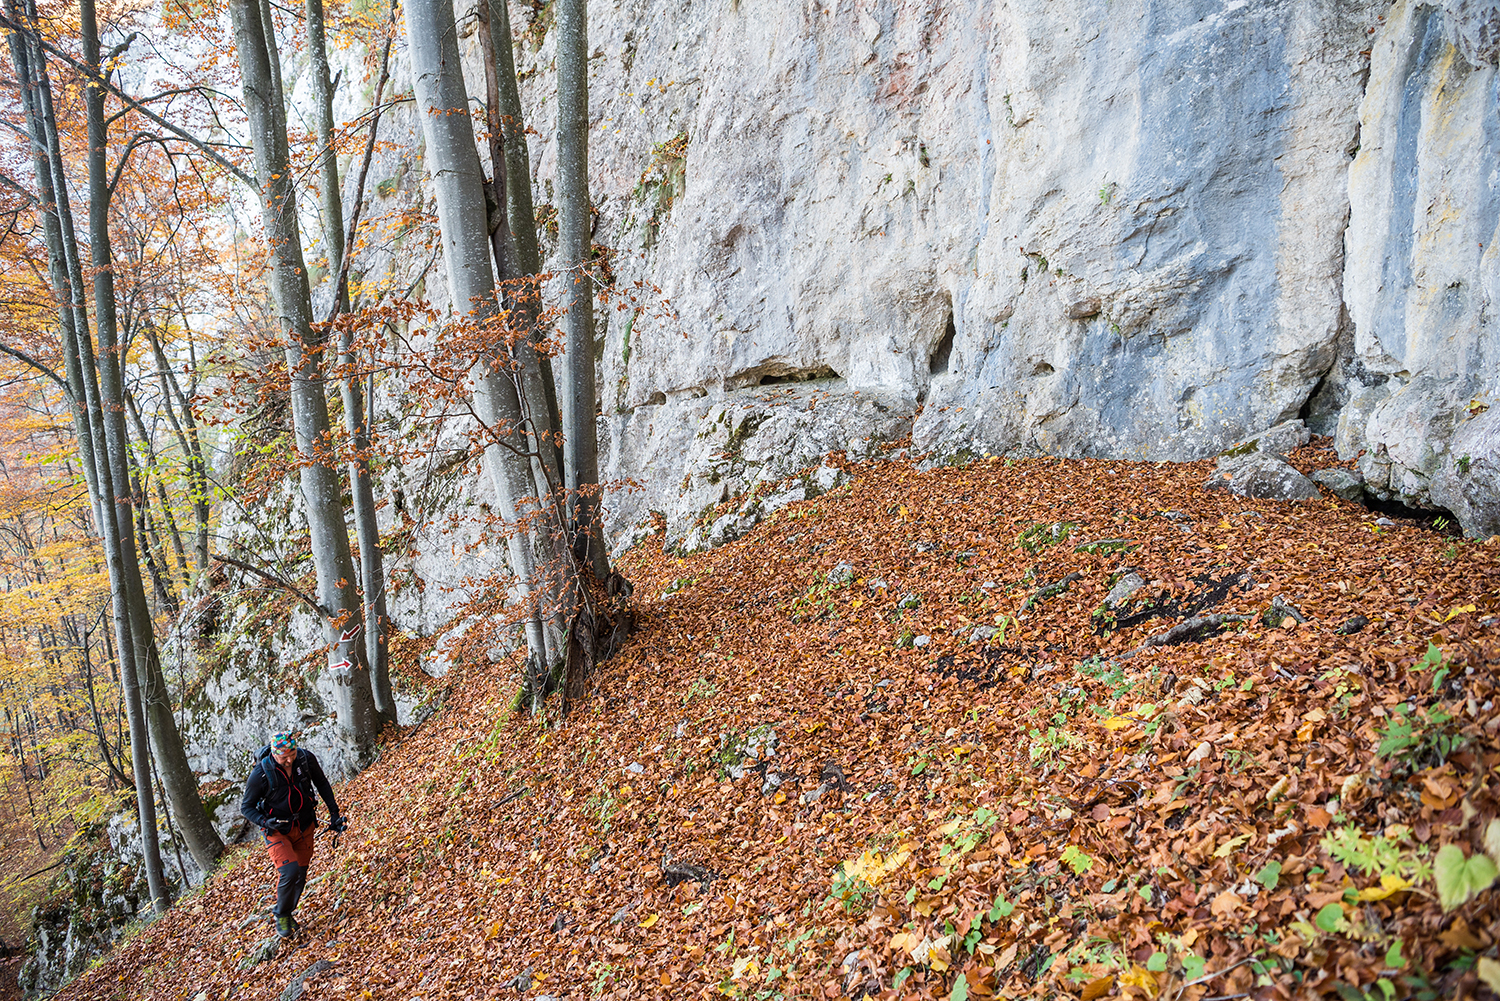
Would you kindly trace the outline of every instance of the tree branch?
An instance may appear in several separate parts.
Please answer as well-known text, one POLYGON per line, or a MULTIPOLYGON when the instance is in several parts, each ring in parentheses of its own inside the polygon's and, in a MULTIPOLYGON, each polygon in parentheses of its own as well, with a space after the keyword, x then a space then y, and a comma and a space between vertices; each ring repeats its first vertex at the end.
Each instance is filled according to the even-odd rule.
POLYGON ((327 608, 289 582, 266 571, 222 554, 211 554, 211 560, 232 566, 253 574, 272 586, 286 591, 299 599, 328 620, 333 616, 327 608))
POLYGON ((0 353, 8 355, 24 363, 58 384, 71 400, 72 394, 65 380, 56 373, 52 368, 25 352, 0 342, 0 353))
POLYGON ((27 26, 0 12, 0 26, 29 37, 39 46, 91 82, 109 92, 154 123, 170 132, 178 138, 197 148, 217 164, 252 188, 260 188, 257 180, 219 153, 209 144, 156 114, 135 98, 125 93, 94 70, 30 30, 27 26))

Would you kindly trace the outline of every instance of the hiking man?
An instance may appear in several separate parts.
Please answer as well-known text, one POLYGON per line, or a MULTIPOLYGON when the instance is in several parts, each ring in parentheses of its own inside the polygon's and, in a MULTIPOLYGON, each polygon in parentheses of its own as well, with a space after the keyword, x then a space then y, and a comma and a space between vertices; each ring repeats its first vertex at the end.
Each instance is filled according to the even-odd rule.
POLYGON ((269 855, 279 875, 276 905, 273 909, 277 934, 282 938, 291 938, 297 927, 293 914, 307 881, 307 874, 314 851, 317 822, 314 788, 330 810, 329 828, 341 833, 347 824, 340 811, 329 783, 314 753, 299 749, 294 735, 280 731, 273 736, 269 745, 260 751, 250 772, 241 806, 242 816, 263 830, 269 855))

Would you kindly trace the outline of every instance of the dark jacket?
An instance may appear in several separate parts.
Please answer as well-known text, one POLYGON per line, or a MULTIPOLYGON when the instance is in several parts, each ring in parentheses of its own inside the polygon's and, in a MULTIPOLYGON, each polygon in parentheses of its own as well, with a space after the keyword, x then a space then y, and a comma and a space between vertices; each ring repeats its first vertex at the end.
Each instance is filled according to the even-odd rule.
POLYGON ((290 776, 276 763, 268 745, 260 751, 250 773, 241 805, 241 813, 250 822, 262 828, 273 829, 283 823, 293 822, 304 831, 312 829, 317 823, 314 790, 321 796, 329 808, 331 817, 339 817, 339 809, 330 785, 315 755, 300 748, 289 770, 290 776))

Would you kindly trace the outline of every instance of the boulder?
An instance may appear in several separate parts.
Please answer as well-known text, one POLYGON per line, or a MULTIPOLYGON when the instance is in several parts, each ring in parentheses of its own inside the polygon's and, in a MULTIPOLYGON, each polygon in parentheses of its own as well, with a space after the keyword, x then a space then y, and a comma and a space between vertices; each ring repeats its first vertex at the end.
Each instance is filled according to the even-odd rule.
POLYGON ((641 408, 601 421, 601 462, 603 478, 616 482, 631 481, 641 489, 613 491, 607 510, 607 530, 618 538, 659 510, 665 517, 665 547, 692 551, 731 542, 781 506, 825 493, 846 481, 843 471, 823 462, 828 453, 841 452, 854 460, 879 456, 910 431, 914 402, 879 393, 854 391, 838 380, 728 393, 718 400, 684 399, 641 408), (712 513, 721 503, 739 498, 732 511, 712 513))
POLYGON ((1221 452, 1221 457, 1234 457, 1259 452, 1283 457, 1292 451, 1308 444, 1311 439, 1311 433, 1299 418, 1273 426, 1255 435, 1243 439, 1221 452))
POLYGON ((1283 500, 1291 501, 1312 499, 1320 496, 1317 486, 1308 478, 1278 456, 1257 451, 1248 454, 1223 458, 1219 462, 1214 473, 1205 484, 1206 489, 1224 490, 1236 495, 1260 499, 1283 500))
POLYGON ((1316 470, 1309 479, 1323 487, 1342 499, 1353 502, 1359 502, 1364 496, 1364 479, 1359 473, 1339 467, 1316 470))
POLYGON ((1138 572, 1132 570, 1116 582, 1107 595, 1104 602, 1105 608, 1112 611, 1120 607, 1135 593, 1145 587, 1145 581, 1138 572))
POLYGON ((1360 470, 1365 480, 1365 490, 1379 499, 1417 508, 1440 509, 1451 513, 1470 537, 1486 537, 1500 533, 1500 413, 1479 399, 1455 393, 1453 385, 1431 376, 1420 376, 1393 393, 1371 412, 1364 434, 1373 447, 1360 457, 1360 470))
POLYGON ((1469 537, 1484 538, 1500 535, 1500 408, 1491 408, 1483 411, 1471 412, 1459 421, 1446 450, 1444 462, 1430 480, 1429 495, 1436 505, 1452 513, 1469 537))

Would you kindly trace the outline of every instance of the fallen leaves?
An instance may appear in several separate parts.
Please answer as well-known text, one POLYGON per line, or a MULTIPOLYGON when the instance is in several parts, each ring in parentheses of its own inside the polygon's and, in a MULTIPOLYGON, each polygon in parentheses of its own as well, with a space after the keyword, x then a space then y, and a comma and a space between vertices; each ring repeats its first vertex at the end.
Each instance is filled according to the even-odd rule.
POLYGON ((545 982, 548 995, 610 999, 695 996, 936 998, 1006 996, 1334 996, 1382 981, 1451 997, 1490 982, 1500 911, 1487 862, 1500 856, 1500 688, 1500 549, 1461 543, 1412 525, 1365 533, 1362 512, 1335 500, 1295 506, 1203 493, 1201 467, 1033 460, 920 471, 900 463, 850 467, 852 486, 785 509, 732 546, 679 559, 646 542, 623 560, 640 597, 638 633, 592 680, 596 690, 565 723, 505 714, 517 668, 474 665, 455 678, 447 709, 393 744, 345 793, 368 807, 336 858, 319 858, 304 907, 309 941, 296 955, 240 974, 227 958, 251 936, 233 923, 261 906, 269 879, 258 853, 230 861, 200 897, 210 918, 173 911, 64 993, 64 999, 179 997, 184 983, 213 997, 272 997, 311 960, 336 951, 341 974, 380 1001, 419 996, 428 1001, 466 1001, 545 982), (1266 629, 1260 617, 1279 595, 1309 621, 1266 629), (1143 643, 1205 614, 1227 617, 1165 646, 1143 643), (1107 617, 1096 613, 1128 570, 1142 585, 1107 617), (747 752, 752 732, 778 734, 775 752, 747 752), (152 972, 168 957, 188 957, 168 977, 152 972), (1130 539, 1129 552, 1077 541, 1130 539), (1370 620, 1359 632, 1338 631, 1357 614, 1370 620), (698 876, 668 885, 666 866, 698 876), (1073 573, 1067 589, 1033 597, 1073 573), (526 798, 493 806, 518 786, 526 798))

